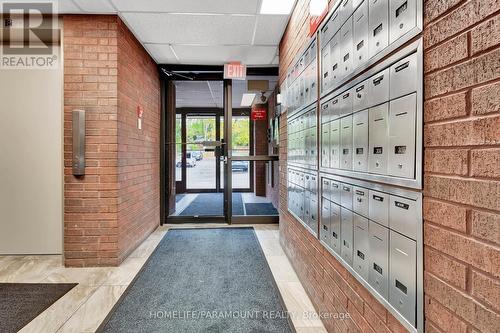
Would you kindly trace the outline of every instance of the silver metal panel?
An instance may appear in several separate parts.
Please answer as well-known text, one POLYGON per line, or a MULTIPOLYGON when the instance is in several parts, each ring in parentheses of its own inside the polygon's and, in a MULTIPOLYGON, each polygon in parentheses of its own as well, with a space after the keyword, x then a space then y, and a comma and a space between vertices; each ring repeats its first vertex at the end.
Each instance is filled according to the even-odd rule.
POLYGON ((311 195, 315 197, 315 200, 317 200, 318 192, 318 179, 316 175, 311 175, 310 183, 311 189, 311 195))
POLYGON ((310 201, 310 211, 309 224, 311 228, 311 229, 316 230, 318 229, 318 205, 317 200, 314 200, 314 199, 310 201))
POLYGON ((370 220, 369 225, 369 247, 370 251, 369 262, 370 262, 369 269, 369 283, 380 295, 386 299, 388 298, 388 288, 389 266, 389 229, 386 228, 370 220))
POLYGON ((415 166, 415 142, 416 120, 416 94, 412 94, 391 101, 389 109, 389 145, 388 168, 388 174, 392 176, 408 178, 414 178, 415 166))
POLYGON ((368 37, 369 33, 368 26, 368 0, 366 0, 358 7, 354 13, 353 18, 353 68, 357 68, 361 66, 368 60, 369 54, 369 50, 368 37))
POLYGON ((369 215, 369 199, 368 201, 369 196, 368 189, 361 187, 355 187, 357 186, 353 187, 353 208, 354 212, 363 216, 368 217, 369 215))
POLYGON ((385 48, 389 45, 388 8, 388 0, 369 0, 369 51, 370 57, 374 56, 385 48))
POLYGON ((354 244, 353 263, 353 267, 356 272, 366 281, 368 281, 369 269, 369 237, 368 228, 369 224, 368 219, 357 214, 354 214, 354 244))
POLYGON ((330 123, 324 123, 326 124, 322 124, 321 141, 321 166, 329 168, 330 166, 330 123))
MULTIPOLYGON (((353 22, 351 17, 343 24, 340 31, 341 59, 342 66, 341 67, 341 73, 340 75, 342 78, 347 76, 353 69, 353 22)), ((351 4, 352 0, 345 0, 347 2, 351 4)))
POLYGON ((322 178, 322 197, 323 197, 329 200, 331 199, 331 195, 330 180, 326 178, 322 178))
POLYGON ((86 131, 85 112, 84 110, 72 110, 72 135, 73 139, 72 144, 72 171, 73 175, 77 176, 81 176, 85 175, 85 140, 86 136, 85 135, 86 131))
POLYGON ((353 115, 353 170, 365 172, 368 170, 368 125, 368 110, 364 110, 353 115))
POLYGON ((326 243, 331 246, 331 232, 330 205, 330 201, 324 198, 322 200, 321 220, 320 235, 320 239, 326 243))
POLYGON ((390 98, 393 99, 407 94, 412 93, 417 91, 418 83, 418 67, 417 54, 415 53, 397 62, 390 67, 390 98))
POLYGON ((352 170, 352 152, 353 136, 352 121, 353 117, 350 115, 341 119, 341 146, 340 153, 341 151, 340 164, 340 169, 352 170))
POLYGON ((330 103, 331 104, 330 109, 330 119, 333 120, 339 118, 341 111, 340 109, 341 105, 340 101, 341 99, 341 95, 338 95, 333 98, 330 103))
POLYGON ((416 0, 391 0, 389 3, 389 25, 390 35, 389 42, 392 43, 404 35, 412 29, 417 26, 417 9, 416 0))
POLYGON ((356 112, 365 109, 369 106, 368 100, 369 94, 369 80, 364 81, 353 88, 353 112, 356 112))
POLYGON ((419 216, 418 211, 421 206, 420 200, 413 200, 397 196, 390 195, 389 202, 389 227, 394 230, 406 236, 415 240, 417 239, 419 220, 419 216))
POLYGON ((329 42, 333 35, 333 27, 331 24, 331 18, 320 30, 320 36, 321 44, 324 45, 329 42))
POLYGON ((324 123, 330 121, 330 108, 331 106, 330 101, 326 101, 322 103, 320 108, 321 122, 324 123))
POLYGON ((318 165, 317 164, 317 132, 315 127, 309 130, 310 140, 310 145, 309 156, 311 159, 310 161, 306 161, 306 163, 311 164, 314 166, 318 165))
POLYGON ((341 133, 340 126, 340 120, 338 119, 331 122, 330 127, 330 167, 333 168, 339 168, 340 166, 340 131, 341 133))
POLYGON ((369 218, 374 221, 379 223, 385 226, 389 226, 389 195, 385 193, 369 190, 369 218))
POLYGON ((328 23, 330 26, 332 35, 336 35, 335 34, 340 28, 343 21, 341 21, 340 14, 340 10, 338 7, 333 13, 328 21, 328 23))
POLYGON ((341 210, 341 256, 348 264, 352 266, 353 258, 353 213, 349 210, 342 207, 341 210))
POLYGON ((341 253, 341 240, 340 242, 341 234, 341 207, 335 203, 331 203, 330 207, 331 217, 331 231, 332 235, 331 242, 331 247, 339 256, 341 253))
POLYGON ((310 218, 311 216, 311 209, 310 205, 311 203, 311 199, 310 192, 306 190, 304 192, 304 202, 303 207, 304 205, 303 215, 303 219, 302 219, 306 224, 310 224, 311 222, 310 218))
POLYGON ((340 95, 339 100, 339 104, 340 116, 344 116, 349 115, 352 113, 352 107, 353 103, 352 99, 353 93, 353 89, 349 89, 351 90, 346 91, 340 95))
POLYGON ((310 102, 312 102, 316 101, 318 97, 317 88, 317 66, 316 62, 312 62, 314 63, 311 63, 309 71, 310 71, 309 76, 310 74, 310 102))
POLYGON ((330 61, 331 79, 331 83, 330 87, 332 88, 337 87, 342 78, 342 62, 341 53, 342 49, 341 38, 341 33, 339 30, 333 37, 330 43, 330 61))
POLYGON ((321 91, 324 92, 328 91, 331 87, 330 78, 330 70, 331 66, 330 61, 330 43, 329 43, 325 45, 321 51, 321 55, 322 59, 321 64, 321 83, 322 81, 321 91))
POLYGON ((340 182, 330 180, 330 184, 331 188, 330 193, 330 200, 335 203, 340 205, 341 203, 341 183, 338 183, 340 182))
POLYGON ((412 240, 393 231, 390 231, 390 265, 391 269, 390 276, 389 300, 392 306, 397 310, 413 325, 415 325, 416 315, 416 270, 417 266, 416 243, 412 240))
POLYGON ((342 0, 339 7, 339 19, 340 23, 344 22, 352 15, 353 9, 353 0, 342 0))
POLYGON ((352 185, 341 183, 340 186, 341 199, 340 201, 342 206, 351 210, 353 209, 353 190, 352 185))
POLYGON ((369 171, 372 173, 383 174, 387 174, 388 152, 387 153, 388 147, 388 103, 386 103, 369 109, 369 148, 368 159, 369 171))
POLYGON ((369 91, 368 102, 369 106, 372 106, 389 101, 390 83, 389 75, 390 71, 388 68, 374 75, 368 79, 369 87, 369 91))

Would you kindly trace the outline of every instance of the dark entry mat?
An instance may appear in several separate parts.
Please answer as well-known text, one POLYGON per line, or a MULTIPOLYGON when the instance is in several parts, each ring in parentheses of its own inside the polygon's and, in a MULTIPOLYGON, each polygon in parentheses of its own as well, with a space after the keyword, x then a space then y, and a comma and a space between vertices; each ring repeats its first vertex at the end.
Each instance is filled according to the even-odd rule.
POLYGON ((134 281, 124 294, 112 313, 108 316, 109 320, 103 323, 98 331, 109 332, 275 332, 291 332, 287 316, 280 300, 280 295, 253 228, 219 228, 217 229, 173 229, 169 230, 134 281))
POLYGON ((245 204, 246 214, 247 215, 278 215, 278 211, 277 210, 273 205, 272 203, 249 203, 245 204))
MULTIPOLYGON (((201 193, 178 215, 183 216, 223 216, 223 193, 201 193)), ((244 215, 243 202, 241 193, 233 193, 232 199, 232 203, 233 215, 244 215)))
POLYGON ((73 288, 78 284, 57 284, 53 283, 47 284, 15 283, 0 283, 0 331, 5 333, 16 332, 26 325, 73 288))
POLYGON ((176 194, 175 201, 177 203, 185 197, 185 194, 176 194))

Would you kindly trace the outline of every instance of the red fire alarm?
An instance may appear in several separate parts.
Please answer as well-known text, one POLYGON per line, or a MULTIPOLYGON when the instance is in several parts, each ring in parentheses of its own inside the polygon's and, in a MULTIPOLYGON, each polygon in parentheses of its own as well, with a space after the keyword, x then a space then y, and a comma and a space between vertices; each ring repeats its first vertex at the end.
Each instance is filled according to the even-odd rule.
POLYGON ((137 111, 138 125, 138 129, 142 129, 142 119, 144 111, 143 107, 140 105, 137 106, 137 111))

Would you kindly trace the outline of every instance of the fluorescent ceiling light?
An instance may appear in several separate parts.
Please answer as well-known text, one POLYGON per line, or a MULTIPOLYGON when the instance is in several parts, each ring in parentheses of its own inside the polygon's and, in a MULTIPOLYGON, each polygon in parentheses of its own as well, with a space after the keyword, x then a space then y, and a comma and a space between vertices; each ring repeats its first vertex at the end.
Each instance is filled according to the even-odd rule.
POLYGON ((242 97, 241 104, 242 107, 250 107, 252 104, 255 98, 256 93, 244 93, 242 97))
POLYGON ((260 10, 260 14, 286 15, 290 14, 291 11, 295 0, 262 0, 261 8, 260 10))

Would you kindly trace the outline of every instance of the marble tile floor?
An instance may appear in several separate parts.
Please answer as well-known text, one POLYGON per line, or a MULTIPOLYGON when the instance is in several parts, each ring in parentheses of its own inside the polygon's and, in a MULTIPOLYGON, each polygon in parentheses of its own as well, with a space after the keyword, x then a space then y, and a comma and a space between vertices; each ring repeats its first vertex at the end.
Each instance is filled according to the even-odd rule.
MULTIPOLYGON (((163 225, 154 232, 118 267, 76 268, 64 268, 61 256, 0 256, 0 282, 40 283, 45 282, 75 283, 79 284, 23 328, 20 332, 72 332, 79 333, 94 332, 105 318, 109 312, 139 271, 167 231, 171 228, 221 227, 225 225, 211 224, 192 224, 180 225, 163 225)), ((320 333, 326 331, 320 319, 314 316, 315 312, 312 304, 288 259, 281 248, 279 241, 278 225, 253 225, 264 253, 286 306, 292 314, 292 321, 297 333, 313 332, 320 333)))

